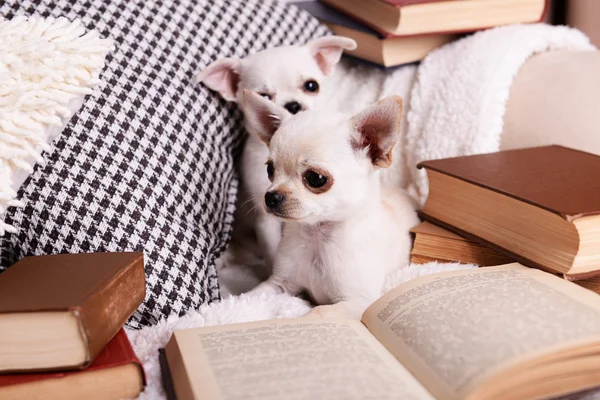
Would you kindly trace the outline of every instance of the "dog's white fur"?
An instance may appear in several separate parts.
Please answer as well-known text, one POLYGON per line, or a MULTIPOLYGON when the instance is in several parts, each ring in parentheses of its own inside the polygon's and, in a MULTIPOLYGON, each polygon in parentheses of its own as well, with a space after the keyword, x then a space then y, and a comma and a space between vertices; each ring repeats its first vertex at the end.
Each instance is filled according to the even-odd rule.
POLYGON ((285 221, 282 240, 275 259, 273 274, 249 293, 253 294, 286 292, 294 295, 306 290, 316 304, 325 306, 315 308, 312 314, 344 316, 359 318, 366 307, 381 296, 385 277, 393 269, 408 262, 410 247, 409 229, 419 222, 411 202, 401 190, 384 187, 379 176, 382 169, 391 165, 393 148, 399 139, 402 103, 400 96, 393 96, 381 101, 354 116, 338 112, 314 110, 290 116, 277 105, 249 91, 244 91, 243 103, 249 125, 270 146, 269 162, 273 164, 274 174, 267 191, 285 196, 281 203, 265 210, 285 221), (307 171, 317 171, 328 178, 325 191, 311 188, 306 177, 307 171))
MULTIPOLYGON (((303 46, 284 46, 268 49, 249 56, 243 59, 227 58, 215 61, 197 75, 195 80, 218 92, 226 100, 240 103, 241 108, 245 115, 247 110, 241 100, 242 93, 246 89, 270 96, 272 102, 282 107, 288 103, 294 101, 300 104, 303 110, 312 109, 323 96, 323 91, 334 90, 327 88, 326 82, 339 60, 344 49, 355 49, 357 44, 351 39, 335 36, 327 36, 309 42, 303 46), (319 85, 319 93, 314 93, 304 90, 304 83, 309 80, 315 80, 319 85)), ((224 264, 239 264, 239 258, 246 258, 256 266, 265 265, 267 270, 257 270, 258 278, 266 278, 269 274, 281 235, 281 222, 264 212, 262 207, 265 190, 269 185, 265 164, 269 153, 267 147, 253 127, 245 124, 249 133, 239 165, 239 169, 242 182, 239 195, 232 244, 238 248, 227 253, 224 264), (253 234, 258 244, 258 254, 252 243, 253 234), (266 265, 257 261, 258 257, 263 257, 266 265)), ((227 279, 229 272, 220 267, 218 272, 227 279)), ((230 278, 236 279, 237 270, 230 278)), ((249 275, 250 284, 255 283, 249 275)))

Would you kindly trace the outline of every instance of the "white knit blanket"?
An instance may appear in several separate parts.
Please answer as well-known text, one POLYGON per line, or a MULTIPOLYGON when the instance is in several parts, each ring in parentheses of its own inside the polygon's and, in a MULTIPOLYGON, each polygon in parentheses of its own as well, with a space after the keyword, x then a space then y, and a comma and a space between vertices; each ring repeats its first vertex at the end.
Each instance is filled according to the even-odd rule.
POLYGON ((16 232, 15 228, 3 222, 7 207, 22 205, 16 198, 17 190, 31 172, 35 163, 43 163, 42 152, 50 149, 50 143, 60 132, 71 116, 82 104, 84 96, 90 93, 101 82, 98 78, 111 44, 109 40, 100 38, 95 31, 87 32, 79 21, 70 21, 64 18, 42 18, 18 16, 10 20, 0 20, 0 237, 6 232, 16 232))
MULTIPOLYGON (((434 51, 419 66, 415 83, 411 91, 405 147, 405 156, 410 167, 422 160, 498 151, 503 118, 512 80, 528 57, 539 52, 562 49, 592 50, 589 40, 578 31, 563 27, 553 27, 540 24, 524 26, 509 26, 478 33, 434 51)), ((250 297, 242 295, 203 307, 180 318, 174 317, 140 331, 127 331, 136 352, 144 364, 149 384, 139 398, 152 399, 164 397, 160 382, 160 372, 157 359, 158 349, 166 344, 173 330, 178 329, 274 318, 298 317, 306 313, 310 307, 303 300, 285 295, 250 297)), ((473 267, 454 264, 439 264, 431 263, 423 266, 413 265, 398 269, 388 280, 386 290, 415 277, 439 271, 473 267)), ((412 168, 406 172, 417 195, 423 200, 427 193, 426 177, 412 168)), ((412 74, 394 73, 400 79, 412 79, 412 74)), ((391 82, 401 88, 406 82, 391 82)), ((591 394, 588 399, 597 398, 591 394)))
POLYGON ((405 136, 404 151, 410 192, 416 194, 422 203, 426 199, 428 189, 425 171, 414 168, 420 161, 473 154, 494 152, 499 150, 503 121, 511 85, 521 66, 534 54, 556 50, 594 50, 587 37, 579 31, 568 27, 559 27, 542 24, 506 26, 480 32, 445 46, 431 53, 418 67, 416 81, 412 89, 408 114, 408 130, 405 136))

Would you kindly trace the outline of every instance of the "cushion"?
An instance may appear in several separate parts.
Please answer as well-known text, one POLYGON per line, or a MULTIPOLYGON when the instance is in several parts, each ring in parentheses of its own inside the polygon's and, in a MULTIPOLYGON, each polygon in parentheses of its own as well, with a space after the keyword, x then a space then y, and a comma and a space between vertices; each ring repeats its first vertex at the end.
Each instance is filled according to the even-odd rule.
POLYGON ((173 314, 180 315, 202 304, 220 299, 214 262, 223 252, 230 235, 237 185, 233 159, 243 139, 242 116, 235 105, 226 103, 216 94, 192 84, 194 73, 219 57, 243 56, 271 46, 304 42, 327 33, 316 20, 292 7, 271 1, 195 0, 176 1, 114 0, 37 0, 33 2, 6 0, 0 6, 0 16, 11 18, 17 15, 63 16, 70 20, 80 19, 87 28, 113 40, 114 49, 107 57, 100 88, 87 97, 81 109, 75 114, 45 157, 48 161, 45 166, 37 165, 17 194, 25 207, 8 209, 5 221, 18 230, 0 237, 0 271, 26 255, 108 251, 144 251, 146 264, 147 294, 144 302, 127 324, 136 329, 173 314))

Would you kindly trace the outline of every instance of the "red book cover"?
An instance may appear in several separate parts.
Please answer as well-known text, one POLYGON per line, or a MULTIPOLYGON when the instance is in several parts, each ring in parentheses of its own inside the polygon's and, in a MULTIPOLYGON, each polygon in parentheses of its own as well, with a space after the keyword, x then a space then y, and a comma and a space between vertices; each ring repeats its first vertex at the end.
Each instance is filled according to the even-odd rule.
POLYGON ((0 387, 48 379, 62 378, 68 376, 76 374, 84 374, 90 371, 120 366, 131 363, 137 364, 141 372, 145 386, 146 380, 143 368, 141 363, 135 354, 132 348, 128 338, 122 327, 89 367, 83 370, 61 372, 39 373, 25 373, 0 375, 0 387))

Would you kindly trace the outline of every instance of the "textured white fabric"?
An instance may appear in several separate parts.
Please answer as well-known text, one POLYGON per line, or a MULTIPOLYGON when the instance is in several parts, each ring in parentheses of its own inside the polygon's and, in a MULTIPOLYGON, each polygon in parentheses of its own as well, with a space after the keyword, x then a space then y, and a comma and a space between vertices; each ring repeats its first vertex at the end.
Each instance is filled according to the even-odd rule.
POLYGON ((421 202, 425 200, 428 190, 425 172, 414 168, 418 163, 425 160, 499 151, 504 115, 513 79, 527 59, 534 54, 554 50, 594 50, 587 37, 578 30, 542 24, 506 26, 480 32, 440 48, 428 55, 418 68, 416 80, 412 90, 408 115, 408 130, 405 136, 404 152, 411 184, 416 186, 408 189, 412 194, 415 190, 421 202))
POLYGON ((23 205, 16 198, 18 188, 37 163, 43 163, 42 152, 50 149, 49 143, 62 129, 71 116, 81 105, 83 97, 100 84, 99 75, 111 46, 109 39, 103 39, 94 31, 86 31, 79 20, 71 21, 64 18, 42 18, 18 16, 10 20, 0 20, 0 237, 6 232, 15 232, 16 228, 4 222, 4 215, 8 207, 23 205))
MULTIPOLYGON (((200 307, 198 311, 192 311, 180 318, 172 317, 153 326, 144 328, 140 330, 126 330, 136 353, 142 362, 147 376, 147 386, 145 390, 138 398, 143 399, 161 399, 166 397, 161 385, 161 377, 158 359, 158 349, 165 346, 174 330, 181 329, 270 319, 299 317, 307 313, 310 309, 309 304, 302 299, 283 294, 279 295, 264 295, 253 297, 244 295, 225 299, 220 302, 200 307)), ((386 292, 403 282, 422 276, 437 272, 460 269, 473 268, 477 266, 452 263, 445 264, 429 263, 424 265, 411 265, 401 268, 389 275, 385 285, 386 292)))

